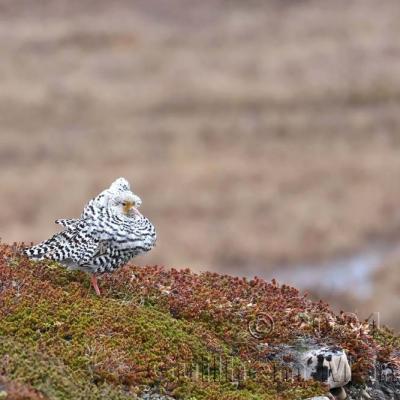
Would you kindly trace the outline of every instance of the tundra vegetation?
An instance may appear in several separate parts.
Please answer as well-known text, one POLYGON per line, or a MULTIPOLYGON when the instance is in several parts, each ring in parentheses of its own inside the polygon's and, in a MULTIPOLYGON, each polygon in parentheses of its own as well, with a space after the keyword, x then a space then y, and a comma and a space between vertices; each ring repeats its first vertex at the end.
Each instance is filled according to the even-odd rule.
POLYGON ((342 347, 352 359, 353 381, 361 383, 367 379, 375 360, 395 362, 395 350, 400 348, 400 339, 385 328, 374 328, 346 313, 335 314, 323 301, 314 302, 294 288, 274 281, 268 282, 256 277, 251 280, 208 272, 196 274, 187 269, 180 270, 151 266, 128 265, 114 274, 101 278, 102 297, 97 297, 91 289, 86 275, 80 271, 70 272, 52 262, 33 262, 19 255, 20 246, 1 244, 0 249, 0 385, 9 400, 24 399, 129 399, 149 387, 179 399, 271 399, 294 400, 328 392, 319 382, 288 378, 269 356, 274 346, 292 343, 302 337, 342 347), (260 313, 267 313, 274 323, 260 338, 250 332, 249 325, 260 313), (215 368, 215 359, 223 366, 215 368))

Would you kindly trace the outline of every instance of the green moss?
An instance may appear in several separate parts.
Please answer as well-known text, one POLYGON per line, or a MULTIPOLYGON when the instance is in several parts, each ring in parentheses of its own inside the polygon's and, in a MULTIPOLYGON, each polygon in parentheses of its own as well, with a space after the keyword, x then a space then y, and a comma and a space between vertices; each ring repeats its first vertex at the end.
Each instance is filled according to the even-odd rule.
POLYGON ((385 326, 378 329, 373 330, 373 336, 376 341, 382 346, 386 348, 392 348, 390 349, 396 348, 400 348, 400 336, 397 334, 392 330, 385 326))
POLYGON ((127 400, 133 398, 128 394, 124 393, 122 389, 105 383, 99 386, 86 376, 72 370, 66 365, 61 362, 57 357, 51 356, 42 351, 32 349, 28 347, 14 338, 6 338, 2 337, 0 340, 0 355, 2 374, 6 375, 8 379, 29 384, 34 387, 50 399, 64 400, 75 399, 86 399, 91 400, 104 399, 127 400))

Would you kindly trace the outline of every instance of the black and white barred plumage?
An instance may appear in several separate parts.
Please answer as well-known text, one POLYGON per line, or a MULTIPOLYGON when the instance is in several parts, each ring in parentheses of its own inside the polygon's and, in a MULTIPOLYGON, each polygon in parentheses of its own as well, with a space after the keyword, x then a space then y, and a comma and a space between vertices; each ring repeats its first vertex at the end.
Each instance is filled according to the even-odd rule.
POLYGON ((156 240, 156 234, 154 226, 137 209, 141 203, 141 199, 130 191, 129 183, 123 178, 119 178, 111 186, 89 202, 85 207, 80 219, 62 219, 55 221, 66 229, 58 233, 51 238, 39 244, 26 249, 24 253, 30 258, 39 260, 46 259, 55 260, 72 269, 79 269, 94 274, 99 274, 112 271, 125 264, 134 256, 150 250, 154 247, 156 240))

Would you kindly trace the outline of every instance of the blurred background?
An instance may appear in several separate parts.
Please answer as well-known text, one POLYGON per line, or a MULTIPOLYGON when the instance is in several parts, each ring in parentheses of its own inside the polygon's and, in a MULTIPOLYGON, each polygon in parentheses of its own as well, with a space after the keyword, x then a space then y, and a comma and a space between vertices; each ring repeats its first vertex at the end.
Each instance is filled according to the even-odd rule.
POLYGON ((53 221, 60 217, 78 217, 84 204, 119 176, 126 177, 143 200, 142 212, 154 222, 158 231, 158 247, 135 262, 139 264, 158 264, 272 279, 309 291, 313 298, 327 300, 338 310, 357 312, 364 318, 379 313, 380 320, 400 330, 400 7, 396 0, 377 3, 373 0, 323 2, 316 0, 239 0, 41 1, 1 1, 0 6, 0 236, 4 242, 43 240, 58 230, 53 221))

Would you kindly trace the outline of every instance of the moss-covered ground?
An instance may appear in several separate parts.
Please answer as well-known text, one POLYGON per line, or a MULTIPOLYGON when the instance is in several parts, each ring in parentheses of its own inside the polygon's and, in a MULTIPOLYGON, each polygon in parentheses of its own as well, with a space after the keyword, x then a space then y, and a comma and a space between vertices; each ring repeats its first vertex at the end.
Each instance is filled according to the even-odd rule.
POLYGON ((89 285, 88 276, 80 272, 70 272, 57 264, 48 262, 32 262, 19 255, 19 246, 0 245, 0 396, 9 399, 131 399, 148 387, 181 399, 272 399, 295 400, 323 393, 327 390, 316 382, 305 382, 295 377, 289 379, 268 357, 275 344, 290 343, 299 337, 310 337, 345 348, 353 360, 353 376, 360 381, 364 380, 375 356, 389 361, 393 349, 399 347, 398 339, 386 330, 370 330, 368 325, 344 314, 334 315, 326 304, 313 302, 293 288, 256 278, 249 280, 211 273, 194 274, 188 270, 169 270, 158 267, 137 267, 130 264, 112 275, 99 278, 103 296, 97 297, 89 285), (257 323, 274 321, 265 329, 257 323))

